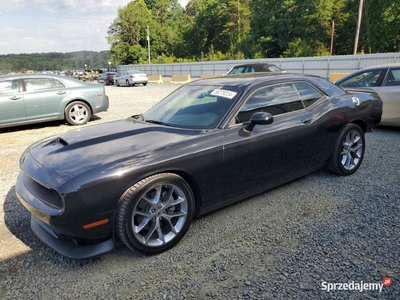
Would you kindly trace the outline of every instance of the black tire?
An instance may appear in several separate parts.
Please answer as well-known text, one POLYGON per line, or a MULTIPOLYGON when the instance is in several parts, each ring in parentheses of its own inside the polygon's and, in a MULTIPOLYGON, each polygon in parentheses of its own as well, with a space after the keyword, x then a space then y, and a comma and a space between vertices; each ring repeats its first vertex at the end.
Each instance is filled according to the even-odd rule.
POLYGON ((363 160, 365 149, 365 133, 358 125, 350 123, 345 126, 342 130, 336 142, 334 151, 327 166, 327 170, 333 173, 344 176, 354 174, 360 166, 363 160))
POLYGON ((80 125, 85 124, 90 120, 91 116, 91 110, 89 106, 85 103, 81 101, 74 101, 67 105, 65 109, 65 118, 68 123, 72 125, 80 125))
POLYGON ((135 82, 134 81, 131 85, 133 88, 135 86, 135 82))
POLYGON ((121 198, 117 209, 116 222, 116 232, 118 237, 128 248, 148 254, 155 254, 163 252, 169 249, 179 242, 188 230, 194 215, 194 210, 195 206, 193 193, 186 181, 176 174, 168 173, 164 173, 151 176, 140 181, 127 190, 121 198))
POLYGON ((147 84, 148 83, 143 83, 143 86, 146 86, 147 84))

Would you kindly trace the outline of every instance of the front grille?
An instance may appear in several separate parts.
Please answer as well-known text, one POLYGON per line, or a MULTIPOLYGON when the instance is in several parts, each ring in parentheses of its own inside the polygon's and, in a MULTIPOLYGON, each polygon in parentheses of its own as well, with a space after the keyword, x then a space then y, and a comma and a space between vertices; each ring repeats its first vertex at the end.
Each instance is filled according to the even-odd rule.
POLYGON ((28 176, 24 176, 24 184, 31 194, 35 196, 35 198, 39 200, 48 206, 53 209, 60 210, 62 210, 63 206, 63 203, 62 198, 57 191, 53 190, 55 189, 48 188, 39 183, 28 176))

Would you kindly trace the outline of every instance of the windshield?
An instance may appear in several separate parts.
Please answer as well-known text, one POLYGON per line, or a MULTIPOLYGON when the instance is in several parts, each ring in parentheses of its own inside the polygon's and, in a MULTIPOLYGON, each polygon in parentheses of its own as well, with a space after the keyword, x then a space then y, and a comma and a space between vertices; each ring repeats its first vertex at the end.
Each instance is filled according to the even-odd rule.
POLYGON ((202 85, 185 85, 171 94, 147 111, 143 116, 144 120, 148 122, 183 128, 196 129, 211 129, 216 128, 229 109, 240 94, 240 90, 234 87, 202 85))

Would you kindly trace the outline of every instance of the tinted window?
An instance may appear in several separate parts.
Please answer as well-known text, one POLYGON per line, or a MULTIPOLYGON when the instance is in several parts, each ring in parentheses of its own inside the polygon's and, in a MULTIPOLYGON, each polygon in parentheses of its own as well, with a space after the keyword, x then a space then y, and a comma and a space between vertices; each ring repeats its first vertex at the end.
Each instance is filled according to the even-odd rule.
POLYGON ((232 68, 232 69, 228 74, 230 75, 242 73, 254 73, 255 71, 254 67, 248 66, 239 66, 241 67, 236 67, 232 68))
POLYGON ((14 80, 8 80, 0 82, 0 94, 3 94, 14 93, 18 92, 18 80, 16 79, 14 80))
POLYGON ((295 83, 295 86, 305 107, 309 107, 323 96, 323 94, 319 91, 310 85, 305 83, 295 83))
POLYGON ((383 75, 385 70, 383 69, 377 69, 379 70, 374 70, 362 72, 358 73, 347 79, 343 81, 338 81, 338 85, 342 87, 362 87, 377 86, 379 82, 379 80, 383 75))
POLYGON ((236 119, 236 122, 245 122, 250 120, 251 115, 257 112, 268 112, 273 115, 277 115, 303 109, 304 105, 293 83, 285 83, 261 88, 253 93, 248 99, 241 109, 236 119))
POLYGON ((390 69, 386 77, 385 81, 383 85, 386 86, 400 86, 400 69, 390 69))

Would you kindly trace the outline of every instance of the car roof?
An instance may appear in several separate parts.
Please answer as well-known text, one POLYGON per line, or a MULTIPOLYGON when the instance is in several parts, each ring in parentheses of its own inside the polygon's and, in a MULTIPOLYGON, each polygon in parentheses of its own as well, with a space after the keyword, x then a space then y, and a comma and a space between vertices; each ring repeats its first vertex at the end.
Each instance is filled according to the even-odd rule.
POLYGON ((188 84, 197 85, 195 84, 202 81, 202 84, 219 85, 230 85, 234 86, 245 85, 254 85, 266 81, 271 82, 283 80, 296 80, 316 78, 321 78, 313 75, 308 75, 297 73, 292 73, 270 72, 257 72, 249 73, 237 74, 226 76, 222 76, 200 79, 188 84))
POLYGON ((372 69, 381 68, 396 67, 400 67, 400 63, 387 63, 389 64, 385 64, 375 65, 367 67, 357 70, 358 71, 372 69))
POLYGON ((330 96, 336 94, 343 94, 343 90, 327 80, 319 76, 296 73, 267 72, 266 72, 261 72, 257 73, 250 73, 238 74, 201 79, 193 81, 185 85, 189 86, 204 85, 216 86, 235 87, 244 90, 250 89, 255 86, 261 83, 265 83, 270 84, 301 81, 310 83, 315 86, 316 86, 330 96))
POLYGON ((251 67, 255 69, 258 72, 262 71, 269 68, 270 67, 275 67, 279 69, 280 69, 279 67, 274 64, 268 63, 247 63, 249 64, 244 64, 236 65, 231 69, 238 68, 247 67, 251 67))
POLYGON ((12 74, 0 76, 0 80, 7 79, 13 79, 28 78, 32 77, 36 78, 40 77, 47 78, 65 78, 65 76, 58 75, 54 74, 34 73, 24 73, 20 74, 12 74))
POLYGON ((248 67, 253 66, 276 66, 275 64, 267 63, 248 63, 244 64, 236 65, 233 67, 246 67, 250 66, 248 67))
POLYGON ((62 82, 68 86, 69 87, 87 86, 89 83, 73 78, 66 76, 52 74, 36 73, 23 73, 21 74, 16 74, 6 75, 0 76, 0 81, 7 80, 17 79, 38 78, 47 78, 56 79, 62 82))
POLYGON ((143 73, 145 72, 137 69, 132 69, 127 71, 129 73, 143 73))

